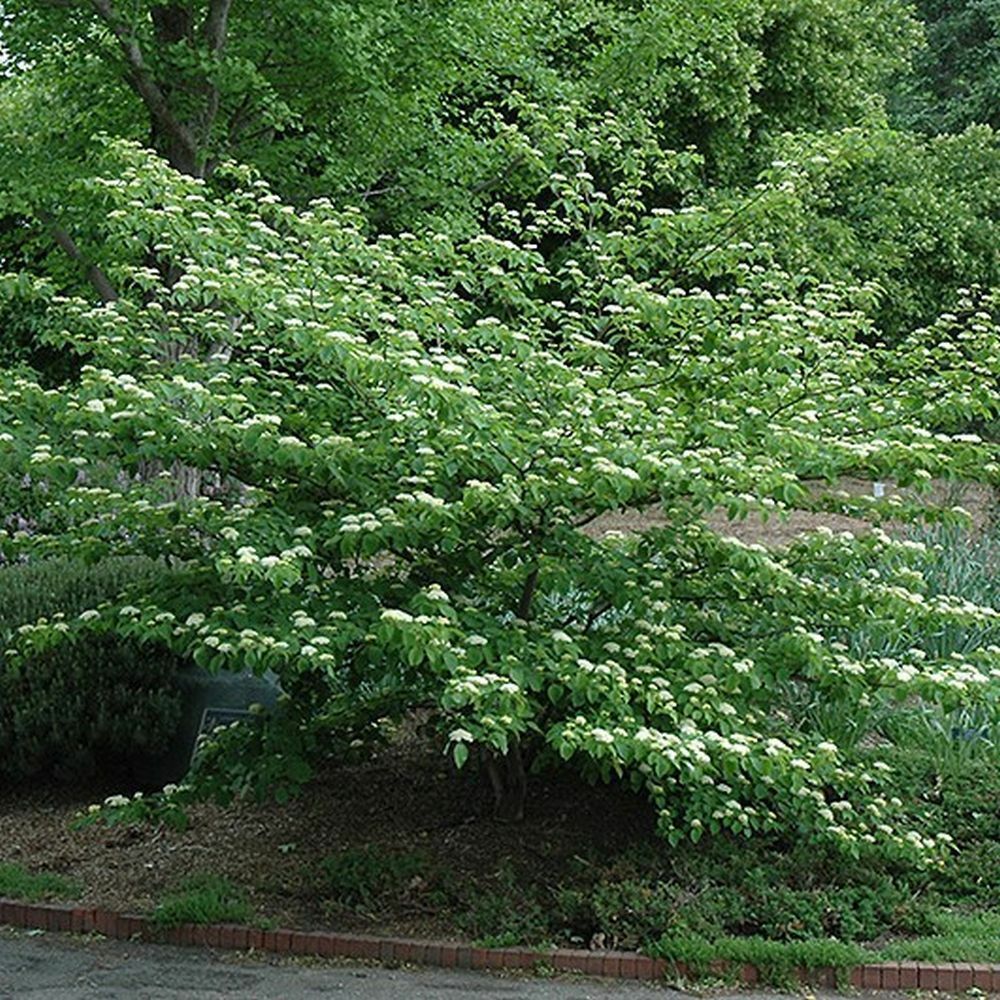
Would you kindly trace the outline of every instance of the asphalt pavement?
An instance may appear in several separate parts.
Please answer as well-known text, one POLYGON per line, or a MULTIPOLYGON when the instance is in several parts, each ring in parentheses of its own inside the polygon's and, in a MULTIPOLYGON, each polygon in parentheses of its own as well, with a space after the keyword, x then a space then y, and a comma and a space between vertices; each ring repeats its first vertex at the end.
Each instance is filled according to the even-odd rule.
MULTIPOLYGON (((664 986, 565 977, 546 979, 470 971, 383 967, 353 963, 249 955, 31 931, 0 930, 0 1000, 266 1000, 315 1000, 321 996, 356 1000, 614 1000, 691 1000, 695 995, 664 986)), ((746 992, 713 992, 707 1000, 784 1000, 779 993, 746 992)), ((892 994, 880 994, 878 1000, 892 1000, 892 994)))
POLYGON ((0 1000, 192 1000, 312 1000, 328 996, 356 1000, 506 1000, 684 1000, 685 994, 652 985, 604 983, 592 980, 514 978, 472 971, 396 968, 301 959, 273 959, 143 943, 135 943, 48 933, 0 931, 0 1000))

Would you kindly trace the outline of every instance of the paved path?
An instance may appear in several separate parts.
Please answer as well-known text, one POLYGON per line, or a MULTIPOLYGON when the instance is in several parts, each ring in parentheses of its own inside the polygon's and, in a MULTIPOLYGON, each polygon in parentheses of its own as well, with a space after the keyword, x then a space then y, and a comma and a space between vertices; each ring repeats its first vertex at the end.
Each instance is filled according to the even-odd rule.
MULTIPOLYGON (((269 959, 203 950, 35 932, 0 930, 0 1000, 316 1000, 322 996, 351 1000, 601 1000, 694 1000, 695 995, 666 987, 565 978, 549 980, 453 970, 401 969, 303 959, 269 959)), ((779 995, 746 991, 737 994, 713 993, 704 1000, 787 1000, 779 995)), ((911 1000, 901 994, 854 994, 855 1000, 911 1000)), ((815 1000, 834 1000, 835 994, 809 994, 815 1000)))
POLYGON ((268 960, 187 948, 0 930, 0 1000, 285 1000, 312 1000, 327 996, 356 1000, 608 1000, 684 1000, 685 994, 650 985, 606 984, 590 980, 545 980, 496 976, 479 972, 421 969, 388 969, 374 966, 324 963, 302 959, 268 960))

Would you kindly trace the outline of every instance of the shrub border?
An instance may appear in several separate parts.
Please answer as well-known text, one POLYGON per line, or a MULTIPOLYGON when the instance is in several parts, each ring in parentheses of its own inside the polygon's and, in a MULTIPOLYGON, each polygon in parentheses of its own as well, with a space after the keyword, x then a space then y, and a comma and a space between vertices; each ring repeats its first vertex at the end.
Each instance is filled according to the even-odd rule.
MULTIPOLYGON (((271 953, 329 958, 348 958, 439 967, 484 970, 553 968, 557 970, 618 979, 661 980, 672 974, 683 978, 691 972, 685 965, 632 952, 561 949, 539 950, 525 947, 487 948, 467 944, 320 931, 257 928, 232 924, 186 924, 166 929, 144 916, 120 913, 102 908, 50 903, 30 903, 0 898, 0 925, 60 932, 97 933, 118 940, 136 940, 184 946, 205 946, 226 950, 254 950, 271 953)), ((839 979, 858 989, 933 990, 952 993, 977 988, 985 992, 1000 993, 1000 964, 899 961, 858 965, 842 971, 830 967, 797 970, 800 982, 835 988, 839 979)), ((725 961, 710 962, 709 973, 734 976, 741 985, 756 985, 761 978, 756 966, 745 964, 733 971, 725 961)))

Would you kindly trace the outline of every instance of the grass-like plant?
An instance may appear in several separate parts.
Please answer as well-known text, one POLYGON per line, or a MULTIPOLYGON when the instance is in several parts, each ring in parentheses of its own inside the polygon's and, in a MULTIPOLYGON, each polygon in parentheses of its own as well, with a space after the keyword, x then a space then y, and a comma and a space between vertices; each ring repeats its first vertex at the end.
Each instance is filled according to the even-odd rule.
POLYGON ((973 913, 963 913, 942 911, 933 916, 934 933, 914 938, 895 941, 881 949, 879 953, 880 960, 898 960, 953 961, 993 963, 1000 962, 1000 911, 981 911, 973 913))
POLYGON ((184 924, 247 923, 252 919, 254 912, 243 890, 224 878, 216 875, 205 874, 191 877, 183 882, 177 890, 165 896, 154 910, 153 919, 159 926, 170 927, 184 924))
POLYGON ((58 874, 49 872, 30 872, 20 865, 13 863, 2 863, 0 867, 0 897, 24 900, 32 902, 51 899, 72 899, 80 894, 80 886, 76 882, 58 874))
MULTIPOLYGON (((807 714, 816 728, 840 746, 857 748, 858 744, 887 741, 897 747, 920 747, 922 752, 930 752, 941 770, 962 771, 973 757, 1000 748, 1000 728, 987 704, 950 704, 914 696, 903 701, 891 692, 846 710, 838 700, 816 697, 807 714)), ((925 548, 915 559, 891 555, 867 568, 871 578, 909 583, 930 601, 947 594, 982 607, 996 607, 1000 599, 1000 527, 994 523, 977 532, 955 525, 910 526, 905 535, 908 543, 925 548)), ((872 615, 869 621, 839 636, 854 657, 908 660, 916 653, 928 661, 975 655, 1000 643, 1000 623, 994 620, 928 623, 926 617, 916 614, 909 619, 890 619, 872 615)))
POLYGON ((799 970, 834 968, 844 977, 850 967, 870 959, 871 955, 859 946, 832 939, 814 939, 799 941, 779 942, 757 937, 727 937, 711 940, 695 936, 662 937, 650 950, 654 955, 685 966, 687 972, 699 977, 707 974, 713 961, 727 962, 727 971, 721 975, 737 975, 744 964, 756 966, 762 984, 778 987, 786 987, 794 982, 799 970))

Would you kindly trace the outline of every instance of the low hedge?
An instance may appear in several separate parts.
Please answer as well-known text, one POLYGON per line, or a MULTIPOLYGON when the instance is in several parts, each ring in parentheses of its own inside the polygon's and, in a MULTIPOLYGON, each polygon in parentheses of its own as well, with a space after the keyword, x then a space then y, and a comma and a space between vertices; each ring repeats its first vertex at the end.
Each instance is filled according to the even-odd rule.
MULTIPOLYGON (((179 724, 180 696, 176 674, 183 661, 164 648, 142 646, 107 635, 58 647, 14 665, 0 657, 0 774, 12 783, 45 776, 70 781, 102 774, 115 777, 130 773, 136 761, 160 753, 179 724)), ((91 566, 62 559, 0 567, 0 639, 6 644, 19 625, 59 613, 72 616, 119 594, 142 577, 168 571, 164 564, 148 559, 111 559, 91 566)))

